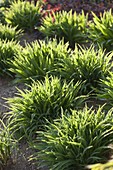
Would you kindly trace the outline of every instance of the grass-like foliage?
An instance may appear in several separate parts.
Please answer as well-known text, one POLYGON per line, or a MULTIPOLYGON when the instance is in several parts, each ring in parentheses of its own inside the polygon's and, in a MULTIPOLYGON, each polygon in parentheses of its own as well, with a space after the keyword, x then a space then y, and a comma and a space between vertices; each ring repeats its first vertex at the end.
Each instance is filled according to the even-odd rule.
POLYGON ((98 43, 104 47, 104 49, 105 47, 107 51, 113 50, 113 15, 111 9, 108 11, 106 11, 102 14, 100 14, 100 18, 96 16, 97 15, 93 13, 93 22, 89 24, 90 27, 89 31, 90 35, 90 39, 91 38, 93 42, 98 43))
POLYGON ((81 107, 86 98, 86 96, 81 96, 80 93, 81 84, 78 82, 74 85, 72 81, 68 84, 65 82, 61 82, 60 79, 56 78, 50 78, 46 77, 44 82, 39 82, 41 81, 34 82, 30 87, 29 85, 29 90, 25 89, 24 91, 19 90, 18 93, 18 97, 10 98, 8 100, 10 110, 10 117, 12 117, 13 121, 11 126, 18 131, 26 133, 28 135, 33 135, 36 130, 42 128, 45 123, 45 119, 47 119, 51 121, 55 118, 61 116, 60 112, 61 106, 64 110, 68 110, 81 107))
POLYGON ((40 23, 41 14, 40 12, 41 8, 38 2, 36 6, 35 6, 31 2, 31 4, 27 1, 28 2, 24 1, 25 2, 20 1, 16 2, 16 1, 11 4, 10 8, 7 9, 5 13, 5 18, 7 23, 13 26, 18 26, 18 29, 22 29, 26 31, 30 31, 34 30, 35 25, 39 25, 40 23))
POLYGON ((77 14, 76 12, 72 13, 72 10, 68 12, 66 11, 62 11, 54 13, 54 12, 48 16, 42 19, 42 25, 39 29, 43 34, 49 37, 52 37, 52 39, 55 35, 58 39, 62 39, 60 38, 64 37, 65 42, 68 42, 68 40, 70 45, 73 49, 76 43, 82 44, 86 42, 87 38, 87 22, 88 18, 87 14, 86 17, 84 13, 82 10, 82 14, 77 14))
POLYGON ((12 157, 12 152, 13 154, 14 148, 15 150, 17 146, 16 145, 16 141, 13 136, 13 134, 10 130, 9 125, 7 125, 7 124, 3 122, 4 121, 0 119, 0 168, 2 168, 7 165, 8 161, 12 162, 11 161, 12 157))
POLYGON ((83 88, 84 93, 88 93, 89 92, 95 88, 99 88, 100 84, 99 85, 100 79, 105 79, 109 74, 110 69, 111 71, 112 65, 111 61, 113 54, 113 53, 105 53, 102 48, 95 49, 95 48, 94 44, 87 48, 88 47, 81 47, 76 46, 73 52, 71 49, 70 51, 68 43, 64 44, 64 42, 62 39, 58 44, 56 39, 53 40, 49 40, 48 42, 42 41, 37 41, 32 43, 31 45, 27 44, 26 48, 23 51, 19 56, 15 57, 13 61, 11 63, 11 67, 10 71, 16 74, 17 80, 15 81, 25 81, 29 83, 31 80, 31 78, 36 80, 36 79, 40 80, 44 78, 46 74, 50 75, 54 75, 58 76, 67 81, 71 81, 73 78, 75 83, 78 81, 85 81, 85 85, 83 88))
POLYGON ((0 7, 9 8, 12 2, 16 1, 14 0, 1 0, 0 3, 0 7))
POLYGON ((6 25, 0 24, 0 39, 7 40, 5 39, 10 40, 17 40, 17 42, 22 35, 22 30, 16 30, 17 27, 11 27, 10 25, 6 25))
POLYGON ((92 165, 87 166, 87 168, 89 168, 91 170, 112 170, 113 168, 113 161, 112 160, 110 161, 106 162, 108 163, 102 164, 100 163, 92 165))
POLYGON ((113 73, 111 72, 110 76, 107 77, 106 80, 101 80, 101 83, 100 84, 101 88, 98 92, 97 90, 97 95, 99 99, 104 100, 105 100, 106 104, 106 108, 113 107, 113 73))
POLYGON ((5 24, 6 22, 5 23, 5 18, 4 13, 5 9, 6 8, 2 7, 0 9, 0 23, 1 23, 5 24))
POLYGON ((105 79, 108 74, 109 76, 109 73, 112 67, 111 58, 112 60, 113 53, 107 53, 106 55, 105 51, 101 48, 96 49, 94 45, 89 46, 91 47, 81 47, 76 46, 71 58, 70 57, 71 62, 68 60, 64 60, 64 62, 62 64, 62 77, 64 76, 66 80, 73 79, 74 79, 75 83, 78 80, 85 81, 84 92, 86 93, 94 89, 95 88, 99 88, 99 85, 100 79, 105 79))
POLYGON ((86 106, 83 110, 78 110, 80 111, 73 110, 70 116, 69 115, 65 116, 66 115, 65 111, 62 115, 62 118, 58 119, 46 126, 47 130, 45 131, 37 132, 37 138, 36 141, 38 142, 33 144, 34 148, 37 149, 37 152, 33 159, 39 160, 43 160, 39 164, 40 166, 47 165, 48 165, 49 169, 56 170, 62 169, 63 170, 82 169, 86 165, 90 163, 91 164, 106 161, 107 157, 105 155, 109 153, 110 149, 109 143, 110 145, 113 141, 113 123, 112 110, 110 110, 106 115, 104 112, 101 107, 96 111, 92 109, 88 109, 86 106))
POLYGON ((68 42, 66 45, 62 39, 58 44, 56 39, 52 40, 54 41, 50 40, 47 42, 40 40, 41 41, 36 41, 30 44, 27 44, 25 48, 23 49, 22 54, 21 52, 18 58, 18 56, 14 58, 14 62, 13 60, 11 64, 12 65, 11 72, 15 73, 18 81, 30 81, 31 78, 36 80, 37 79, 39 80, 44 78, 46 74, 51 75, 51 74, 56 75, 54 74, 58 75, 58 70, 60 70, 60 61, 69 58, 70 50, 69 48, 68 50, 68 42))
POLYGON ((2 75, 7 74, 11 76, 12 75, 14 75, 8 70, 10 67, 9 61, 10 62, 12 59, 13 61, 14 56, 18 54, 21 50, 21 46, 14 41, 10 41, 2 40, 0 38, 0 75, 2 75))

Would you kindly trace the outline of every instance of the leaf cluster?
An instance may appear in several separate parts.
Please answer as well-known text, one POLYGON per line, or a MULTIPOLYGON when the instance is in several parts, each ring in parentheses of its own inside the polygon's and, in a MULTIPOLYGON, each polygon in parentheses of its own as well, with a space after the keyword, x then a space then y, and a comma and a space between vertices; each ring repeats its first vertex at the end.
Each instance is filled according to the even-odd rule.
MULTIPOLYGON (((100 83, 99 85, 100 79, 104 80, 110 74, 112 67, 113 66, 111 61, 113 54, 112 52, 108 53, 104 53, 106 52, 101 48, 96 49, 94 45, 89 46, 91 47, 86 47, 84 48, 80 47, 80 50, 76 45, 72 58, 73 56, 73 63, 75 63, 75 66, 77 70, 77 75, 79 75, 79 80, 84 81, 85 81, 85 83, 84 92, 88 93, 89 92, 95 88, 98 88, 99 90, 100 83)), ((76 75, 72 74, 72 76, 71 77, 76 80, 76 75)), ((70 71, 71 69, 73 67, 70 67, 70 71)))
POLYGON ((0 121, 0 167, 4 167, 6 164, 7 166, 7 164, 10 159, 10 162, 12 158, 12 154, 15 148, 16 149, 17 147, 17 141, 14 139, 13 134, 14 133, 11 133, 10 129, 8 124, 4 123, 4 122, 1 118, 0 121))
POLYGON ((113 141, 113 127, 112 110, 110 110, 106 115, 104 112, 101 107, 96 111, 92 109, 88 109, 86 106, 83 110, 72 110, 72 111, 71 115, 68 115, 65 111, 62 113, 62 117, 59 119, 54 120, 54 123, 50 123, 49 125, 46 125, 47 130, 43 132, 38 130, 37 134, 37 138, 33 146, 36 150, 37 151, 35 157, 34 155, 34 159, 41 160, 41 166, 47 164, 50 170, 51 169, 56 170, 60 169, 65 170, 79 169, 81 170, 86 165, 90 163, 90 164, 97 163, 102 161, 106 161, 106 154, 109 153, 110 148, 109 143, 110 145, 113 141))
POLYGON ((39 81, 35 82, 30 86, 29 85, 29 89, 25 89, 24 91, 20 90, 18 90, 18 97, 10 98, 7 101, 10 107, 10 118, 13 119, 12 124, 11 126, 19 132, 19 131, 25 135, 25 134, 29 135, 33 135, 36 131, 38 129, 43 128, 43 126, 46 122, 45 119, 47 119, 51 121, 53 121, 53 119, 61 116, 60 111, 62 107, 64 110, 68 110, 76 108, 82 107, 83 104, 87 97, 88 96, 81 96, 80 93, 81 84, 82 83, 78 82, 74 85, 72 80, 70 83, 66 83, 65 81, 61 82, 61 80, 56 77, 57 78, 49 77, 51 78, 46 77, 44 82, 39 81))
POLYGON ((9 8, 13 1, 14 3, 14 1, 17 2, 14 0, 2 0, 0 3, 0 9, 1 7, 8 8, 9 8))
POLYGON ((100 163, 92 165, 87 166, 89 169, 94 170, 101 170, 99 169, 104 170, 112 170, 113 168, 113 161, 112 160, 110 161, 106 162, 108 163, 102 164, 100 163))
POLYGON ((6 24, 5 19, 4 13, 5 9, 4 7, 0 7, 0 23, 5 24, 6 24))
POLYGON ((25 1, 21 2, 23 1, 19 1, 17 2, 12 2, 11 6, 9 7, 11 8, 7 8, 7 11, 6 9, 4 16, 5 14, 5 19, 7 23, 15 27, 16 25, 18 29, 23 29, 25 31, 31 31, 29 32, 33 31, 37 23, 39 26, 40 22, 41 14, 40 9, 41 11, 41 7, 37 2, 37 4, 35 7, 34 4, 30 4, 30 3, 25 1))
POLYGON ((21 52, 21 48, 20 46, 17 42, 13 41, 1 40, 0 38, 0 75, 2 75, 7 74, 11 76, 13 74, 8 70, 10 67, 9 61, 13 60, 14 56, 19 53, 20 50, 21 52))
POLYGON ((74 80, 74 82, 80 81, 85 82, 83 87, 83 92, 86 93, 90 92, 96 88, 100 89, 100 79, 104 80, 110 74, 112 67, 112 62, 111 62, 113 54, 112 52, 108 53, 105 52, 102 48, 98 48, 98 50, 92 43, 92 45, 88 47, 84 47, 78 46, 76 45, 74 50, 70 55, 69 57, 64 60, 60 61, 60 63, 59 63, 61 68, 60 73, 62 78, 68 80, 66 81, 74 80))
POLYGON ((85 16, 84 12, 82 10, 82 14, 77 14, 76 12, 72 13, 72 10, 68 12, 66 11, 61 11, 54 13, 53 11, 52 15, 50 14, 44 18, 42 20, 42 24, 40 28, 39 29, 43 34, 47 36, 52 38, 56 36, 59 40, 60 39, 64 38, 65 42, 69 42, 70 45, 73 49, 76 43, 82 44, 86 42, 87 38, 87 25, 88 15, 85 16))
POLYGON ((96 14, 93 13, 93 19, 92 23, 89 24, 89 31, 90 35, 89 36, 94 43, 98 43, 104 47, 107 51, 109 51, 113 50, 113 16, 111 8, 109 11, 104 11, 104 13, 99 15, 101 16, 99 17, 97 17, 96 14))
POLYGON ((97 90, 97 97, 101 100, 105 100, 106 104, 106 109, 108 109, 112 107, 113 105, 113 74, 111 71, 110 75, 105 79, 107 80, 101 80, 100 85, 101 85, 101 89, 99 90, 97 90))
POLYGON ((59 63, 62 61, 60 60, 64 60, 68 58, 69 58, 70 53, 70 49, 68 49, 68 42, 66 45, 62 39, 58 44, 56 39, 52 40, 54 41, 51 40, 47 41, 47 42, 43 40, 36 41, 30 44, 27 44, 25 48, 23 50, 19 55, 20 56, 16 56, 12 62, 11 60, 11 67, 10 71, 16 74, 17 79, 21 81, 31 81, 31 78, 35 80, 37 79, 39 80, 44 79, 44 78, 47 74, 50 75, 55 75, 57 76, 61 69, 59 68, 61 67, 59 63))
POLYGON ((22 32, 24 31, 20 30, 17 30, 17 27, 13 27, 9 25, 6 25, 0 24, 0 39, 5 40, 9 40, 9 41, 13 40, 18 41, 21 36, 22 36, 22 32))

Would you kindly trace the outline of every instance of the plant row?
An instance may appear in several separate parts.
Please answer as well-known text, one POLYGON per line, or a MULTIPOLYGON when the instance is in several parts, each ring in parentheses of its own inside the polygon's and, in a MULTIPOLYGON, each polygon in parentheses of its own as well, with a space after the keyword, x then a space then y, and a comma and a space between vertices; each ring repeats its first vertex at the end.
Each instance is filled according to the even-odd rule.
POLYGON ((8 30, 8 26, 3 25, 3 27, 1 24, 0 34, 0 38, 13 39, 15 39, 19 33, 20 32, 21 33, 20 29, 25 31, 29 31, 31 32, 35 29, 41 32, 42 32, 43 36, 53 38, 56 36, 58 40, 64 38, 64 42, 69 42, 70 47, 74 48, 76 43, 84 45, 88 43, 94 42, 94 43, 102 45, 107 51, 111 51, 112 50, 113 38, 113 28, 112 30, 113 24, 113 17, 112 10, 106 11, 98 17, 93 12, 93 18, 92 20, 88 20, 88 14, 84 14, 83 10, 81 14, 77 14, 77 13, 72 11, 72 10, 68 12, 66 11, 49 11, 43 9, 43 3, 39 2, 35 7, 33 3, 18 1, 16 2, 12 2, 10 6, 4 10, 2 6, 0 9, 1 16, 0 14, 0 19, 3 24, 9 25, 9 33, 8 30), (16 33, 15 30, 19 30, 20 31, 16 33), (15 27, 11 30, 11 27, 15 27))
POLYGON ((72 80, 73 80, 75 84, 77 82, 79 81, 84 82, 84 86, 82 88, 82 93, 84 93, 85 94, 100 88, 101 86, 100 84, 103 79, 104 81, 107 77, 111 77, 112 69, 112 58, 113 54, 112 52, 106 53, 101 47, 97 48, 92 44, 91 46, 87 47, 81 47, 80 45, 76 45, 74 50, 70 49, 68 43, 64 44, 64 40, 62 40, 58 42, 56 38, 52 40, 48 39, 49 40, 44 40, 34 41, 34 42, 30 44, 26 44, 26 47, 23 48, 18 44, 13 41, 7 41, 1 40, 0 43, 1 65, 0 63, 1 69, 1 74, 2 76, 5 72, 11 76, 15 75, 15 81, 17 82, 21 81, 29 83, 28 84, 32 82, 32 80, 44 80, 45 75, 50 76, 56 76, 68 82, 72 80))

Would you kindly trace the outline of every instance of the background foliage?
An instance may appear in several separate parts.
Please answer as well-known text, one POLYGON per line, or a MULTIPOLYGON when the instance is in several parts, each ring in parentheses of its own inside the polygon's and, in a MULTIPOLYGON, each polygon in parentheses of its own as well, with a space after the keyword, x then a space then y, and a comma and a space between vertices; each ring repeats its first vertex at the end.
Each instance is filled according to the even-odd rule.
POLYGON ((13 26, 17 26, 19 28, 17 29, 22 29, 26 31, 30 31, 30 32, 34 30, 35 26, 40 24, 41 15, 40 11, 41 9, 40 4, 39 6, 37 2, 37 6, 34 6, 34 4, 24 1, 22 2, 23 1, 19 1, 17 2, 13 2, 10 7, 11 8, 7 8, 7 10, 5 12, 5 19, 7 23, 13 26))
POLYGON ((76 12, 72 13, 72 10, 68 12, 64 11, 56 12, 57 13, 52 12, 52 14, 50 14, 44 18, 42 20, 42 25, 39 29, 43 34, 49 37, 53 38, 55 36, 59 39, 65 38, 64 39, 65 42, 69 42, 69 44, 73 49, 76 43, 82 44, 86 42, 87 40, 87 22, 88 16, 84 14, 83 10, 82 13, 83 14, 77 14, 76 12))

